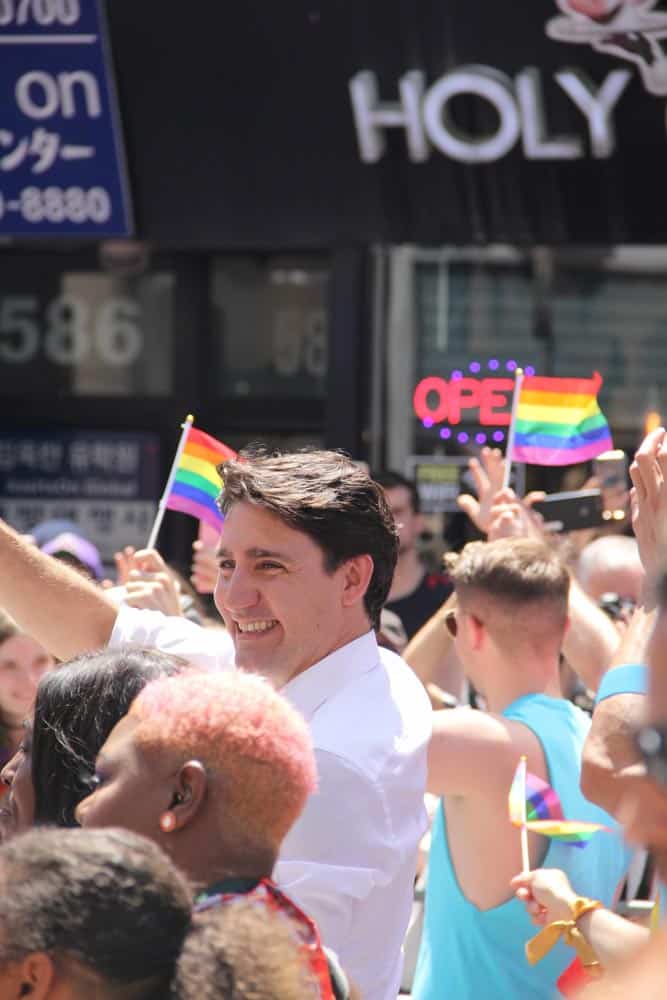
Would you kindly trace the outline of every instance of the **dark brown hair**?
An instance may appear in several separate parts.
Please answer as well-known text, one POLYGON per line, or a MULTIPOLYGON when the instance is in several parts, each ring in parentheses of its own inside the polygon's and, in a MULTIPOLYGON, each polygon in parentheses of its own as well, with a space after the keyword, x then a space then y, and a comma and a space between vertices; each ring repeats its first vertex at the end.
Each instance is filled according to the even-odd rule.
POLYGON ((381 469, 371 473, 373 480, 379 484, 385 491, 399 488, 403 488, 407 490, 410 497, 410 501, 413 513, 418 514, 420 511, 420 500, 418 491, 414 481, 391 469, 381 469))
POLYGON ((75 811, 78 803, 90 793, 97 754, 118 721, 125 716, 136 696, 151 681, 160 677, 172 676, 187 667, 187 661, 158 650, 127 646, 86 653, 41 677, 37 690, 32 731, 32 779, 35 796, 35 823, 69 827, 77 826, 75 811))
POLYGON ((323 550, 325 571, 332 573, 348 559, 365 554, 372 556, 374 570, 363 602, 373 627, 378 628, 380 612, 390 589, 398 553, 398 537, 393 517, 381 487, 374 483, 366 472, 345 455, 335 451, 307 450, 283 454, 254 449, 222 464, 218 470, 224 485, 218 502, 224 515, 238 502, 248 502, 260 506, 275 514, 290 527, 308 535, 323 550))

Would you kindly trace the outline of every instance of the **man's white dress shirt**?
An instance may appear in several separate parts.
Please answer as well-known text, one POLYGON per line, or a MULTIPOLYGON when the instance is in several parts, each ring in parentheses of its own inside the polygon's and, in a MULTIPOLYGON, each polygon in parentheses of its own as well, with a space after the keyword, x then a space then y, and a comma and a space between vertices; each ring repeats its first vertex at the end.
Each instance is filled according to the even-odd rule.
MULTIPOLYGON (((310 726, 317 763, 319 786, 284 842, 275 871, 276 882, 317 922, 323 942, 337 951, 344 968, 361 991, 364 1000, 393 1000, 398 993, 402 964, 402 944, 411 909, 417 848, 427 824, 423 798, 426 784, 427 750, 431 732, 431 707, 422 685, 401 658, 378 645, 371 630, 321 660, 288 683, 280 692, 304 715, 310 726)), ((203 668, 228 668, 234 663, 231 639, 222 631, 203 629, 186 620, 124 607, 119 612, 110 645, 129 643, 156 647, 178 655, 203 668)))

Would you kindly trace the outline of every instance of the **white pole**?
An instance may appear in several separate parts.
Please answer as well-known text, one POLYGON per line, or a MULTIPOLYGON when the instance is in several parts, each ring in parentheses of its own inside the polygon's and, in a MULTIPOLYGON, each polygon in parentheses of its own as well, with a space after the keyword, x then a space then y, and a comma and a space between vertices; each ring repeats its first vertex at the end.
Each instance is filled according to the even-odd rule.
POLYGON ((168 498, 175 478, 182 453, 186 443, 189 431, 193 423, 194 419, 193 414, 188 414, 182 426, 182 431, 166 485, 159 503, 154 522, 149 537, 146 548, 154 548, 164 515, 168 498))
POLYGON ((510 423, 509 427, 505 457, 505 468, 503 484, 504 489, 509 486, 512 462, 512 456, 514 445, 516 418, 521 388, 524 376, 523 369, 517 368, 515 374, 515 382, 510 423))
POLYGON ((526 874, 530 871, 530 864, 528 848, 527 823, 526 783, 526 757, 522 755, 521 760, 522 766, 521 770, 522 786, 522 792, 521 796, 522 808, 521 845, 522 863, 523 873, 526 874))

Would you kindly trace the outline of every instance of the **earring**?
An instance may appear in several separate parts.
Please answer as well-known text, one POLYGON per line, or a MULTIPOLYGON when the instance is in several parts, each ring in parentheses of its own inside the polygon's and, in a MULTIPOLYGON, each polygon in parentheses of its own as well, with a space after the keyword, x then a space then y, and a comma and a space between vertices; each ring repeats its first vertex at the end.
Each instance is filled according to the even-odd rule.
POLYGON ((174 814, 170 811, 163 813, 160 819, 160 827, 162 831, 166 833, 171 832, 175 828, 176 820, 174 814))

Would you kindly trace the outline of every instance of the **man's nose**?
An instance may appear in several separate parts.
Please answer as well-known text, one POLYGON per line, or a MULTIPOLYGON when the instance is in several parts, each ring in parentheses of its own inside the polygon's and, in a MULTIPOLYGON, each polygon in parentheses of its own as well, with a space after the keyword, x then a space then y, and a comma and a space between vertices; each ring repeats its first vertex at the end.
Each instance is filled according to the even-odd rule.
POLYGON ((259 599, 259 592, 247 573, 237 567, 227 579, 219 578, 216 590, 216 604, 221 604, 230 611, 242 611, 255 606, 259 599))

